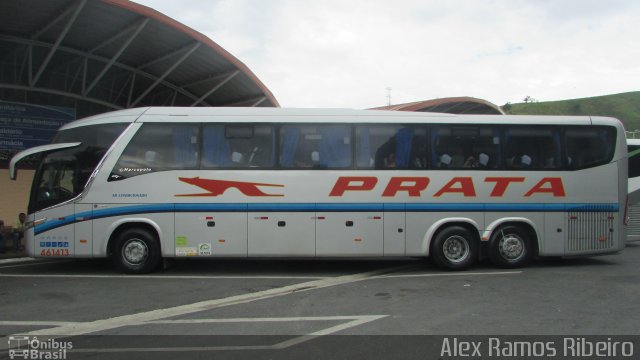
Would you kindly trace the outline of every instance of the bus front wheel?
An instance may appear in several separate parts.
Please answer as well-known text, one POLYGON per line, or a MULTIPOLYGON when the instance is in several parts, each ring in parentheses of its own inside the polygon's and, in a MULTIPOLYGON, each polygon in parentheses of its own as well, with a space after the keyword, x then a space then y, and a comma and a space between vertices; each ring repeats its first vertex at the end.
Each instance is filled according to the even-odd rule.
POLYGON ((529 263, 533 255, 533 249, 531 240, 529 235, 525 230, 518 226, 509 225, 499 229, 494 233, 490 241, 489 248, 489 257, 492 263, 496 266, 506 268, 512 268, 523 267, 529 263))
POLYGON ((114 264, 117 270, 124 273, 138 274, 151 272, 157 268, 160 262, 161 258, 159 242, 156 236, 146 229, 138 228, 132 228, 124 231, 117 236, 114 246, 113 259, 114 264))
POLYGON ((477 258, 477 244, 476 240, 470 231, 464 227, 460 226, 450 226, 439 232, 433 241, 431 251, 431 256, 438 267, 450 270, 463 270, 472 266, 477 258))

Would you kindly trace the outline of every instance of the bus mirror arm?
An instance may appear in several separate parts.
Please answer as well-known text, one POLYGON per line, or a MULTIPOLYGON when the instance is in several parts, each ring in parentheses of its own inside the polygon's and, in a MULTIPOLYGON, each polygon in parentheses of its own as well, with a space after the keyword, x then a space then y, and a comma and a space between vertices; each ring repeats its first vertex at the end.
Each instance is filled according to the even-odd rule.
POLYGON ((16 156, 15 156, 11 159, 9 167, 9 175, 11 180, 16 180, 17 178, 17 163, 24 158, 16 156))
POLYGON ((41 153, 45 153, 53 151, 75 147, 81 145, 81 142, 74 142, 72 143, 61 143, 51 144, 30 148, 22 151, 13 156, 11 159, 9 167, 9 175, 11 180, 16 180, 17 176, 17 165, 20 161, 29 156, 41 153))

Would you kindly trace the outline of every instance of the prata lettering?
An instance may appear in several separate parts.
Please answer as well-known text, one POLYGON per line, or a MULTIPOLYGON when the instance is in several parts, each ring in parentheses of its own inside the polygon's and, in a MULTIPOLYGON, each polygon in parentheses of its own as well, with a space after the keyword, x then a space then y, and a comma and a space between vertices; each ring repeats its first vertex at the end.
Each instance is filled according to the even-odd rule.
MULTIPOLYGON (((405 193, 411 197, 421 197, 430 184, 430 177, 392 177, 388 182, 382 193, 382 197, 393 197, 400 193, 405 193)), ((347 192, 360 191, 371 191, 375 189, 378 183, 378 178, 371 176, 356 176, 352 177, 339 177, 328 196, 341 197, 347 192)), ((532 186, 530 185, 521 194, 525 197, 531 197, 537 195, 546 195, 554 197, 566 197, 562 177, 544 177, 532 186)), ((432 197, 440 197, 451 194, 456 194, 466 197, 477 197, 476 187, 472 177, 454 177, 434 193, 432 197)), ((526 183, 526 179, 522 177, 486 177, 483 183, 494 184, 489 196, 494 197, 503 197, 512 184, 526 183)))

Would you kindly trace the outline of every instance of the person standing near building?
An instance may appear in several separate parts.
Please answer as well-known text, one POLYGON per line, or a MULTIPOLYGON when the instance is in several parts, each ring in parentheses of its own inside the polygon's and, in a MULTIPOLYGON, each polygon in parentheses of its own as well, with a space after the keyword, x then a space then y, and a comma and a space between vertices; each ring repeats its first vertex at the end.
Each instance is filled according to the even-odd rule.
POLYGON ((26 229, 26 213, 20 213, 19 215, 12 233, 12 241, 13 239, 12 248, 15 251, 21 250, 22 246, 20 241, 24 236, 24 232, 26 229))
POLYGON ((0 219, 0 254, 4 254, 5 252, 5 240, 3 235, 4 221, 0 219))

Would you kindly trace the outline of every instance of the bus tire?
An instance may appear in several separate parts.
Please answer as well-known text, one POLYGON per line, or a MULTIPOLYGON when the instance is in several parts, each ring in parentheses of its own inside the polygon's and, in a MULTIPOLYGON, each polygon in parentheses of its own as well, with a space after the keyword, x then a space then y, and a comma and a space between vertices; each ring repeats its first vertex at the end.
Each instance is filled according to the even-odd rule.
POLYGON ((511 225, 507 225, 494 232, 489 243, 489 257, 491 261, 495 266, 505 268, 516 268, 526 266, 531 260, 533 256, 533 248, 531 239, 529 234, 526 230, 519 226, 511 225))
POLYGON ((467 269, 473 265, 477 258, 477 242, 475 238, 467 228, 460 226, 450 226, 438 232, 432 243, 431 252, 431 256, 434 262, 438 267, 449 270, 463 270, 467 269))
POLYGON ((160 247, 157 237, 151 232, 142 228, 132 228, 126 230, 119 234, 115 240, 113 256, 114 267, 120 272, 132 274, 137 274, 148 273, 156 269, 159 265, 161 261, 160 247))

